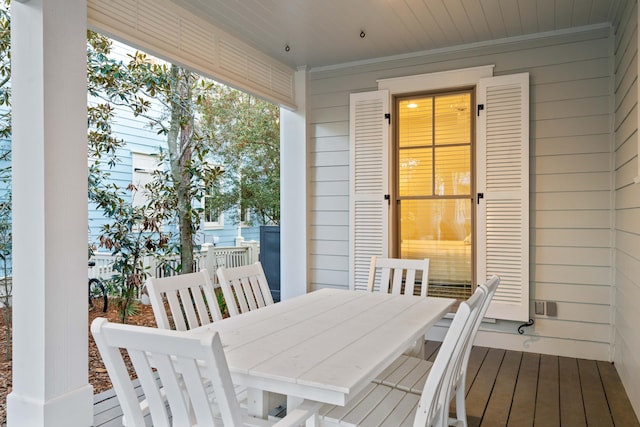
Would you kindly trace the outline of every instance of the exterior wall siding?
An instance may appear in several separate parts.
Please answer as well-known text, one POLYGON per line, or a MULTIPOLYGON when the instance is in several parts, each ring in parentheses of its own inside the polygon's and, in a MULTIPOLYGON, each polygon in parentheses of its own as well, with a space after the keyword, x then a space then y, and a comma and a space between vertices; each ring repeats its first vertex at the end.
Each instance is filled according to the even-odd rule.
POLYGON ((636 1, 630 0, 619 19, 615 38, 614 57, 614 78, 615 140, 614 146, 615 190, 615 315, 614 359, 616 366, 636 413, 640 413, 640 336, 637 331, 637 326, 640 321, 640 313, 637 308, 637 304, 640 299, 640 185, 634 183, 634 179, 640 175, 638 164, 638 93, 637 85, 638 69, 638 6, 636 1))
MULTIPOLYGON (((611 347, 613 332, 613 179, 612 166, 611 38, 608 30, 599 29, 591 31, 445 53, 336 68, 309 71, 310 138, 309 142, 310 210, 309 218, 310 276, 311 289, 326 287, 348 288, 348 218, 349 164, 348 111, 349 93, 376 90, 378 79, 397 77, 495 64, 494 76, 530 72, 530 207, 531 305, 534 299, 554 301, 558 304, 558 317, 534 316, 535 324, 520 335, 514 322, 498 321, 484 325, 478 337, 477 344, 510 349, 604 360, 612 360, 611 347)), ((442 336, 443 328, 435 328, 433 334, 442 336)))

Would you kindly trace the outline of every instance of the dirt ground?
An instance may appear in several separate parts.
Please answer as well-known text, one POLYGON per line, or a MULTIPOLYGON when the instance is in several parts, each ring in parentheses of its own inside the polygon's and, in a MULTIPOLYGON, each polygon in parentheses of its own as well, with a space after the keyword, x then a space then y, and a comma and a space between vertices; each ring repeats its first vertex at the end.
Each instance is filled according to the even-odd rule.
MULTIPOLYGON (((116 322, 120 322, 116 305, 110 301, 109 308, 107 313, 97 312, 89 312, 89 319, 87 327, 89 342, 89 383, 94 387, 94 395, 111 388, 111 384, 95 344, 89 331, 89 326, 94 318, 101 316, 106 317, 111 321, 116 322)), ((4 316, 0 314, 0 427, 6 423, 6 396, 11 392, 12 380, 12 363, 5 361, 5 352, 6 338, 4 316)), ((140 305, 137 305, 137 313, 129 318, 129 324, 157 327, 153 314, 151 306, 140 305)))

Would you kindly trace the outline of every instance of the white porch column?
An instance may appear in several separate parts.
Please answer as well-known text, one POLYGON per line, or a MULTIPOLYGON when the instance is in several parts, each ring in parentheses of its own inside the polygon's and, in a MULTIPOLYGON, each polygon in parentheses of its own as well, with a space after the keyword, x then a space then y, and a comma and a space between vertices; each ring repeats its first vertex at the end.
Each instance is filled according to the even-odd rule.
POLYGON ((40 426, 72 427, 92 425, 92 387, 88 384, 87 299, 87 174, 86 4, 84 0, 26 0, 11 2, 12 20, 13 232, 13 389, 7 400, 9 427, 40 426))
POLYGON ((307 69, 300 69, 295 74, 295 101, 298 108, 294 112, 281 107, 280 129, 281 170, 280 184, 281 188, 281 226, 280 230, 281 266, 281 296, 282 300, 306 293, 308 280, 307 251, 307 142, 308 138, 306 119, 307 69))

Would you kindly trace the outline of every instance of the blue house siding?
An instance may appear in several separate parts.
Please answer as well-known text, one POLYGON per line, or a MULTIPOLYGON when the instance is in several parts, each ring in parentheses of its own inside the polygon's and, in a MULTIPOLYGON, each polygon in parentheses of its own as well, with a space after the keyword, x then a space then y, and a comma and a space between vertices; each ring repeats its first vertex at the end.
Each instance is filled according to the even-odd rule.
MULTIPOLYGON (((117 150, 118 163, 111 168, 105 163, 104 167, 110 173, 110 181, 115 183, 121 188, 126 188, 133 180, 133 157, 134 153, 151 155, 166 151, 166 140, 164 135, 158 135, 156 131, 150 128, 147 119, 136 117, 129 111, 120 107, 112 124, 112 128, 114 136, 125 141, 124 148, 117 150)), ((214 243, 214 236, 218 237, 217 246, 235 246, 235 240, 238 235, 238 226, 233 222, 234 215, 230 212, 224 214, 224 228, 211 230, 200 229, 197 244, 205 243, 214 243)), ((109 221, 93 203, 89 203, 89 243, 98 246, 101 227, 109 221)), ((241 227, 241 236, 246 240, 259 240, 259 226, 241 227)), ((176 232, 176 227, 171 224, 167 224, 164 229, 169 232, 176 232)), ((131 198, 128 193, 127 198, 130 203, 131 198)))

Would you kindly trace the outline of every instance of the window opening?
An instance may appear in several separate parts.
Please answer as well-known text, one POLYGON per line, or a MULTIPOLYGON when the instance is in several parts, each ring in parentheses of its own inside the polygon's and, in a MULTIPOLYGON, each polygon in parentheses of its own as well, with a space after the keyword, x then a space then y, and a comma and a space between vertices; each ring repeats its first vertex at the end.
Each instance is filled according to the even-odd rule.
POLYGON ((474 207, 472 203, 473 181, 472 158, 474 127, 473 103, 474 92, 470 89, 461 91, 397 97, 395 104, 397 115, 395 144, 396 238, 396 252, 399 257, 417 259, 430 258, 429 281, 429 295, 452 297, 464 299, 472 294, 473 261, 473 241, 474 207))

